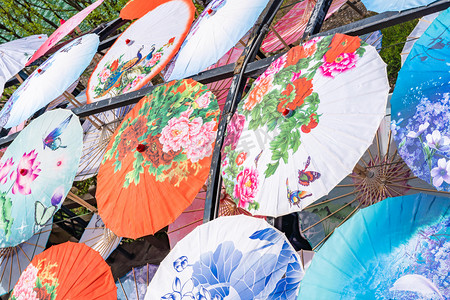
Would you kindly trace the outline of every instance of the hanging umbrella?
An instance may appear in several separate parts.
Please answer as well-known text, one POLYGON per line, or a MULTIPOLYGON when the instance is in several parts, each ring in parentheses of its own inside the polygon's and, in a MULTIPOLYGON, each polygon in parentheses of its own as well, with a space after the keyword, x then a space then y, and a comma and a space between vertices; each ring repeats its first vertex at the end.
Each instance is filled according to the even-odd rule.
POLYGON ((239 206, 259 215, 278 216, 301 210, 327 193, 349 173, 372 141, 375 133, 384 115, 389 88, 385 65, 374 48, 358 38, 337 34, 333 36, 316 38, 291 50, 272 63, 266 71, 257 79, 245 97, 239 104, 236 112, 228 125, 223 147, 222 176, 227 192, 239 206))
POLYGON ((3 88, 7 80, 14 76, 21 70, 24 68, 26 63, 30 57, 42 44, 47 39, 47 35, 43 34, 39 35, 34 35, 19 39, 8 42, 0 45, 0 96, 3 92, 3 88))
POLYGON ((362 0, 362 2, 369 11, 373 11, 379 13, 387 11, 401 11, 417 7, 425 6, 438 0, 395 0, 391 1, 381 0, 362 0))
POLYGON ((78 13, 73 16, 69 19, 67 21, 61 22, 61 26, 50 35, 50 36, 43 44, 33 55, 27 63, 26 66, 30 65, 34 61, 44 55, 62 39, 76 28, 89 14, 103 2, 103 0, 98 0, 93 3, 78 13))
POLYGON ((145 299, 180 299, 184 297, 191 299, 294 299, 296 295, 303 272, 298 255, 283 234, 262 220, 246 216, 231 216, 218 218, 198 227, 177 244, 161 263, 148 288, 145 299))
POLYGON ((448 44, 450 44, 450 31, 448 30, 450 17, 450 8, 440 14, 416 42, 411 51, 399 74, 391 101, 392 111, 392 125, 396 131, 394 138, 398 146, 400 155, 416 176, 434 186, 437 190, 450 191, 450 110, 449 95, 450 64, 448 63, 450 55, 448 44))
POLYGON ((70 111, 58 109, 46 113, 34 120, 18 135, 2 157, 0 161, 0 247, 10 247, 15 246, 29 239, 49 221, 60 207, 63 200, 71 188, 81 152, 82 131, 77 117, 70 111))
POLYGON ((12 292, 10 298, 11 300, 28 299, 52 299, 56 300, 71 299, 90 299, 94 300, 106 299, 104 300, 116 299, 116 288, 110 268, 97 252, 85 245, 71 242, 67 242, 52 247, 34 257, 34 258, 22 274, 12 292))
POLYGON ((94 213, 90 221, 84 231, 78 243, 83 243, 95 250, 106 260, 109 256, 117 247, 121 243, 122 238, 115 235, 112 231, 105 227, 103 222, 98 214, 94 213))
POLYGON ((125 5, 120 12, 120 18, 127 20, 132 20, 137 19, 142 17, 150 11, 163 4, 172 0, 154 0, 150 1, 144 0, 129 0, 125 5))
POLYGON ((125 31, 120 36, 97 65, 89 80, 87 88, 87 98, 89 103, 128 92, 140 89, 159 73, 175 54, 186 36, 194 16, 195 8, 190 0, 173 0, 158 6, 134 23, 125 31))
POLYGON ((78 78, 67 88, 65 92, 56 98, 48 104, 47 109, 47 110, 51 110, 57 107, 63 103, 63 102, 68 100, 67 99, 66 93, 72 94, 73 90, 74 91, 78 84, 80 78, 78 78))
POLYGON ((117 300, 127 300, 132 299, 143 300, 147 291, 147 287, 154 276, 159 266, 150 264, 145 265, 137 268, 134 268, 124 276, 117 280, 116 284, 117 288, 117 300))
POLYGON ((216 132, 219 109, 214 96, 205 86, 192 80, 174 81, 157 87, 133 108, 115 132, 110 142, 99 171, 96 195, 99 213, 106 226, 119 236, 132 238, 136 238, 151 234, 173 222, 178 215, 191 204, 196 195, 207 179, 216 132), (119 210, 122 217, 117 218, 119 210))
POLYGON ((439 299, 447 299, 450 295, 450 289, 448 283, 448 257, 450 242, 450 203, 447 197, 437 197, 425 194, 418 194, 401 197, 391 198, 361 210, 342 226, 334 234, 315 255, 311 265, 303 278, 298 299, 439 299))
POLYGON ((432 14, 420 18, 417 24, 413 30, 407 38, 404 46, 401 53, 401 61, 402 65, 403 65, 407 58, 411 50, 417 39, 421 38, 420 37, 430 25, 439 14, 439 12, 432 14))
POLYGON ((99 37, 95 34, 90 34, 79 38, 62 48, 54 54, 35 70, 13 94, 0 112, 0 126, 7 128, 15 126, 19 124, 31 116, 38 110, 46 105, 64 92, 82 73, 89 64, 97 50, 99 43, 99 37))
POLYGON ((167 67, 164 77, 167 81, 184 78, 196 74, 215 63, 241 39, 252 27, 261 13, 267 5, 268 0, 249 0, 245 1, 237 0, 212 0, 200 15, 192 26, 177 55, 167 67))
POLYGON ((44 251, 52 228, 52 222, 49 221, 44 228, 35 234, 28 240, 14 247, 0 248, 0 295, 7 293, 9 293, 17 282, 22 272, 31 261, 34 256, 44 251))
MULTIPOLYGON (((301 39, 316 2, 315 0, 305 0, 296 4, 273 26, 271 26, 271 29, 261 45, 261 49, 266 52, 274 52, 285 48, 301 39)), ((329 18, 334 13, 343 5, 348 1, 346 0, 333 0, 329 8, 325 20, 329 18)))

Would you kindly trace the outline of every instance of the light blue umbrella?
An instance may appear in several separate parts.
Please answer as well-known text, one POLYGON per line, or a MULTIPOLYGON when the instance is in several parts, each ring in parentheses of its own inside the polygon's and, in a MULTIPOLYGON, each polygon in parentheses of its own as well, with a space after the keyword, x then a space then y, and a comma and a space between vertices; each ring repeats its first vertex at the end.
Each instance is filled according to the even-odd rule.
POLYGON ((450 295, 449 277, 450 229, 450 199, 424 194, 417 194, 388 199, 361 210, 340 227, 335 232, 316 254, 302 281, 298 299, 448 299, 450 295))
POLYGON ((117 288, 117 300, 125 300, 138 299, 143 300, 147 291, 147 287, 158 269, 157 265, 147 264, 138 268, 134 268, 124 276, 117 280, 116 284, 117 288))
POLYGON ((68 110, 57 109, 46 113, 33 121, 21 132, 7 149, 0 161, 0 247, 13 247, 29 239, 49 221, 60 207, 70 189, 77 170, 82 148, 82 130, 78 117, 68 110))
POLYGON ((387 11, 400 11, 427 5, 438 0, 393 0, 389 1, 385 0, 362 0, 363 3, 367 9, 367 10, 377 12, 379 13, 387 11))
POLYGON ((415 43, 402 68, 399 73, 395 89, 391 100, 392 114, 391 128, 401 156, 416 176, 433 185, 437 190, 450 191, 450 61, 450 8, 438 16, 423 34, 415 43))
POLYGON ((90 63, 97 50, 99 43, 99 37, 95 34, 89 34, 78 38, 63 47, 55 53, 49 58, 32 73, 12 95, 0 112, 0 127, 9 128, 18 125, 30 117, 38 110, 45 106, 63 93, 72 83, 78 79, 85 69, 90 63))

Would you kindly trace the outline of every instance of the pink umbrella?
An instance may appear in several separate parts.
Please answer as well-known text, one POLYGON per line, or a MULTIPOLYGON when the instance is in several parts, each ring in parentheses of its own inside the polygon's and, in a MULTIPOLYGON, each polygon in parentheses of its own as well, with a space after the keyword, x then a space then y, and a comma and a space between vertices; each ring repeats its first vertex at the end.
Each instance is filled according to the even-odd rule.
MULTIPOLYGON (((261 49, 266 52, 273 52, 281 49, 285 47, 284 42, 288 45, 297 41, 302 37, 313 8, 316 2, 315 0, 305 0, 293 6, 277 23, 277 24, 272 27, 271 30, 263 42, 261 49), (279 35, 282 39, 281 41, 278 35, 279 35)), ((326 16, 326 20, 335 12, 344 4, 348 1, 345 0, 334 0, 331 5, 326 16)))
POLYGON ((27 63, 26 66, 30 65, 34 61, 40 57, 46 54, 46 52, 54 46, 63 38, 71 32, 96 8, 105 0, 98 0, 92 4, 73 16, 68 20, 64 22, 61 22, 61 26, 56 30, 52 34, 34 54, 27 63))

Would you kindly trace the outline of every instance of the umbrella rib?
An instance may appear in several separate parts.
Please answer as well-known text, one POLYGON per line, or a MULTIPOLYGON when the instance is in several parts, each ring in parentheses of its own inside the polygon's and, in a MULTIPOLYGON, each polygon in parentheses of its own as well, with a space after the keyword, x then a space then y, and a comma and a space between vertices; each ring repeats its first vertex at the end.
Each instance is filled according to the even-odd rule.
POLYGON ((27 244, 33 246, 39 247, 43 249, 46 248, 40 245, 30 243, 26 241, 24 242, 23 243, 23 244, 27 244))
POLYGON ((128 298, 122 284, 120 280, 120 277, 118 280, 124 295, 126 299, 127 300, 128 300, 128 298))
POLYGON ((305 209, 309 209, 326 203, 342 198, 356 193, 356 190, 353 191, 343 195, 339 196, 323 201, 319 203, 314 204, 306 207, 305 209))
POLYGON ((199 219, 184 225, 171 231, 167 232, 167 234, 169 234, 177 231, 189 226, 199 222, 204 220, 203 219, 202 217, 201 219, 199 219))
POLYGON ((6 249, 5 254, 2 253, 2 260, 0 264, 1 266, 5 260, 4 258, 6 257, 5 268, 3 270, 2 274, 0 278, 0 282, 3 281, 3 277, 6 270, 10 255, 9 256, 10 249, 6 249))
POLYGON ((389 154, 391 142, 391 138, 392 132, 393 131, 389 130, 388 139, 388 143, 386 152, 385 161, 389 161, 389 154))
MULTIPOLYGON (((431 192, 438 193, 446 194, 450 194, 450 192, 445 191, 441 191, 430 189, 422 188, 411 186, 407 187, 410 189, 421 191, 431 192)), ((392 184, 390 185, 392 186, 399 187, 403 187, 402 185, 392 184)))
POLYGON ((186 210, 182 213, 188 213, 193 212, 204 211, 204 209, 202 208, 198 208, 200 209, 186 210))
MULTIPOLYGON (((415 176, 411 176, 409 177, 397 179, 393 179, 389 180, 390 184, 392 182, 397 182, 406 181, 414 179, 415 179, 419 178, 415 176)), ((407 187, 406 184, 405 187, 407 187)))
POLYGON ((22 251, 24 255, 28 260, 30 263, 31 261, 31 260, 26 253, 22 248, 22 246, 21 248, 19 244, 17 247, 22 251))
POLYGON ((135 272, 135 268, 132 268, 134 281, 136 292, 137 300, 139 300, 139 298, 137 286, 135 272))

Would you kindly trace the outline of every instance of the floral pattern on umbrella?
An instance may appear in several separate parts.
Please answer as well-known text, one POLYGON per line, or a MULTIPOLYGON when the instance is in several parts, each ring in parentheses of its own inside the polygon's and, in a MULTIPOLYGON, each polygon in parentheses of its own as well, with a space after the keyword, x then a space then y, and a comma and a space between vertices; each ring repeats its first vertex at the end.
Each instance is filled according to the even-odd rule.
MULTIPOLYGON (((254 200, 261 182, 270 177, 276 172, 281 160, 288 164, 289 156, 298 151, 301 144, 301 136, 309 134, 319 124, 321 116, 317 111, 320 104, 319 94, 314 91, 313 78, 318 72, 324 77, 332 78, 356 67, 357 60, 364 55, 367 44, 356 37, 348 37, 338 34, 333 36, 315 38, 300 46, 293 48, 286 54, 274 61, 262 75, 257 79, 244 99, 239 103, 238 108, 228 127, 222 151, 225 158, 222 163, 222 172, 224 184, 228 194, 232 195, 237 205, 249 209, 258 209, 259 203, 254 200), (259 159, 263 151, 254 159, 253 167, 244 167, 244 163, 247 158, 247 153, 235 150, 245 123, 248 123, 248 129, 254 131, 267 128, 267 132, 276 135, 270 143, 270 149, 271 161, 266 167, 263 174, 259 173, 257 169, 259 159)), ((287 194, 291 205, 297 205, 300 199, 309 195, 301 191, 291 191, 287 182, 287 194), (291 198, 295 196, 298 200, 291 198)))

